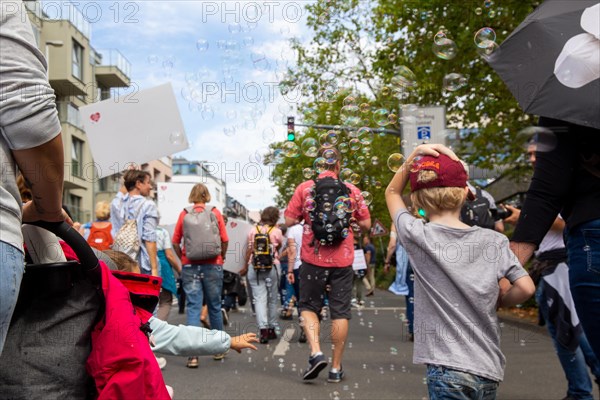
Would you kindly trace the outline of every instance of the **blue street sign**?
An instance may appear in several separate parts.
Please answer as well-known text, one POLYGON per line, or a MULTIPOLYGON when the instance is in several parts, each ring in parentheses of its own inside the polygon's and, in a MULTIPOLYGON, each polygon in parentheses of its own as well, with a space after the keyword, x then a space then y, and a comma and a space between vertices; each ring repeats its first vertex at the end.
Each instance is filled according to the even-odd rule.
POLYGON ((431 140, 431 126, 418 126, 417 128, 418 140, 431 140))

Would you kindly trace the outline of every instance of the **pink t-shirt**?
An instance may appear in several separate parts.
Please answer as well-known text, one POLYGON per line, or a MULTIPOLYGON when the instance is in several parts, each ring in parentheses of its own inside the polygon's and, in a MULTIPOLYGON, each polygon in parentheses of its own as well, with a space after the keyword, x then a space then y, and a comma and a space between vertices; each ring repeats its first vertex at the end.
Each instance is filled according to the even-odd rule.
MULTIPOLYGON (((340 244, 333 246, 319 246, 317 252, 315 253, 314 235, 310 226, 310 220, 309 213, 304 206, 309 193, 315 182, 311 180, 302 183, 297 187, 290 201, 284 214, 285 216, 296 220, 305 220, 302 240, 301 255, 301 261, 323 267, 347 267, 353 264, 354 258, 354 236, 351 228, 349 234, 340 244)), ((356 204, 352 216, 358 221, 370 220, 370 213, 362 195, 360 190, 350 183, 345 183, 350 191, 350 196, 356 204)), ((318 178, 323 178, 327 177, 338 178, 332 171, 325 171, 320 174, 318 178)))
MULTIPOLYGON (((273 247, 273 251, 274 261, 276 265, 280 265, 279 257, 279 253, 278 249, 283 242, 283 235, 281 230, 277 227, 273 227, 269 234, 270 242, 273 247)), ((252 250, 255 236, 257 233, 256 225, 248 234, 248 246, 250 250, 252 250)), ((260 233, 265 233, 272 227, 264 225, 259 225, 260 233)))

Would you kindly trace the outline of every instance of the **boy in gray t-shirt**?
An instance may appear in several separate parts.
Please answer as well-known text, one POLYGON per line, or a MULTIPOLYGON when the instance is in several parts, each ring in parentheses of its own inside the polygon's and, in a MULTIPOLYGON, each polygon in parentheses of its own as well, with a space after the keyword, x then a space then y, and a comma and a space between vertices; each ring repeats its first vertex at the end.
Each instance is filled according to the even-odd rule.
POLYGON ((414 363, 427 364, 429 394, 431 399, 442 399, 450 392, 459 391, 473 399, 484 394, 494 398, 498 384, 503 378, 505 359, 500 349, 500 332, 496 312, 497 305, 510 306, 523 302, 535 292, 534 284, 509 248, 508 239, 498 232, 464 224, 459 219, 461 207, 467 197, 472 195, 466 184, 467 176, 461 163, 450 149, 438 144, 418 146, 394 176, 386 191, 386 202, 397 229, 400 242, 406 248, 415 276, 414 363), (416 218, 408 212, 400 195, 410 179, 411 197, 415 210, 428 220, 416 218), (500 283, 505 277, 513 286, 500 283))

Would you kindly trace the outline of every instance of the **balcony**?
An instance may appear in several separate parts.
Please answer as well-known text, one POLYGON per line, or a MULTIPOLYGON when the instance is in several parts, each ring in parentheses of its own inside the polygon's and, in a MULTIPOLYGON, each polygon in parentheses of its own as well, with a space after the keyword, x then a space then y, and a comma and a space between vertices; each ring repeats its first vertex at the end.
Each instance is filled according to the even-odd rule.
POLYGON ((111 49, 107 50, 102 50, 98 51, 101 60, 101 64, 96 66, 95 72, 97 80, 100 86, 107 88, 118 87, 127 87, 130 85, 131 65, 129 61, 116 49, 111 49))
POLYGON ((79 110, 71 103, 63 101, 61 102, 56 102, 59 118, 61 124, 67 123, 80 130, 83 131, 83 123, 82 123, 79 110))

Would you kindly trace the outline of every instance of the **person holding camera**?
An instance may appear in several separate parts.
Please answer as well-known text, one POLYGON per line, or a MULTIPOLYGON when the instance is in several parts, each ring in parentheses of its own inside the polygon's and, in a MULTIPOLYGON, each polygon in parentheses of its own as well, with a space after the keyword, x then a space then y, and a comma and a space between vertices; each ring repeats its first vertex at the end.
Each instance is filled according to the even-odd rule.
MULTIPOLYGON (((563 237, 565 225, 563 218, 559 215, 555 220, 543 239, 535 253, 535 258, 530 269, 530 275, 537 287, 536 292, 536 300, 538 304, 540 325, 546 324, 549 333, 552 339, 554 347, 568 382, 567 399, 593 399, 593 387, 587 370, 588 366, 595 378, 596 383, 600 385, 600 363, 595 355, 579 322, 568 283, 569 279, 568 274, 567 253, 563 237)), ((504 205, 508 215, 503 221, 507 224, 516 225, 521 213, 520 209, 511 205, 504 205)), ((535 167, 537 143, 533 138, 528 145, 527 152, 529 162, 535 167)))

